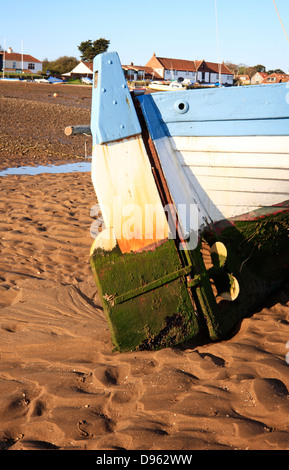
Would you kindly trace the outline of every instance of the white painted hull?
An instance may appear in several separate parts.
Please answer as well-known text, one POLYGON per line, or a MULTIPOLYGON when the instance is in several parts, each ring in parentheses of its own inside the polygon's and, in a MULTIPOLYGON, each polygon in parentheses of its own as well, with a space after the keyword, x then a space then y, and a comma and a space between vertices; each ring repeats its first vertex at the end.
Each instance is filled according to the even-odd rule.
POLYGON ((247 136, 245 137, 175 137, 170 139, 170 143, 175 154, 177 163, 186 177, 189 186, 198 186, 202 194, 202 200, 204 208, 204 216, 209 217, 213 222, 223 219, 229 219, 262 207, 275 205, 288 199, 289 195, 289 136, 273 136, 253 137, 247 136))
POLYGON ((148 85, 148 89, 154 90, 157 91, 183 91, 186 89, 179 83, 172 83, 168 85, 164 84, 152 84, 148 85))
MULTIPOLYGON (((263 136, 257 137, 247 136, 242 137, 162 137, 154 141, 169 189, 176 207, 196 205, 198 210, 198 231, 202 230, 206 225, 225 219, 230 219, 263 207, 269 207, 283 202, 289 199, 289 136, 263 136)), ((191 219, 188 211, 179 213, 184 233, 188 235, 192 230, 196 230, 196 221, 191 219)))

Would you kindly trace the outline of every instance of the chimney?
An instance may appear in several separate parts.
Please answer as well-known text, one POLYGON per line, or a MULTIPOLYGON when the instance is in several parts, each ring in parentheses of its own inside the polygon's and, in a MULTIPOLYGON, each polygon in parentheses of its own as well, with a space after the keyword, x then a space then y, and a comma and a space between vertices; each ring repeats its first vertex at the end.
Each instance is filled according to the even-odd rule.
POLYGON ((10 46, 7 51, 8 54, 12 53, 12 49, 10 46))

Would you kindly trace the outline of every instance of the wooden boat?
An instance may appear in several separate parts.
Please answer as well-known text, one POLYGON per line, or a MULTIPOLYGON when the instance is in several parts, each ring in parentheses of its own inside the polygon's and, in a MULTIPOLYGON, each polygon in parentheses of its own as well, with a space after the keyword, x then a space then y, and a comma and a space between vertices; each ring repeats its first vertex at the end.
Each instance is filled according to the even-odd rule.
POLYGON ((84 84, 91 85, 92 85, 93 82, 92 79, 91 79, 88 77, 82 77, 81 80, 84 84))
POLYGON ((157 81, 152 81, 148 86, 147 88, 151 90, 158 91, 184 91, 185 89, 185 87, 180 82, 174 81, 167 83, 165 83, 157 81))
POLYGON ((289 255, 288 243, 289 225, 289 109, 287 84, 195 90, 147 94, 133 98, 128 89, 117 53, 103 53, 94 59, 94 81, 92 97, 91 132, 93 140, 92 179, 105 226, 93 242, 91 250, 91 265, 115 346, 118 351, 156 349, 187 342, 193 345, 203 341, 217 341, 232 335, 242 319, 250 314, 288 277, 289 255))
POLYGON ((144 86, 137 86, 129 85, 129 91, 134 93, 133 94, 134 96, 144 94, 146 91, 146 87, 144 86))

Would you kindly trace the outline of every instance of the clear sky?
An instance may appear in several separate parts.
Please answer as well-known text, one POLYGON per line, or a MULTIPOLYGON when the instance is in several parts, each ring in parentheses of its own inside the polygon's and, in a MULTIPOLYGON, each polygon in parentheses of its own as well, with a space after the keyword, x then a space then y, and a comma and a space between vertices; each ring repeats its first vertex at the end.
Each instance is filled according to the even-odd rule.
MULTIPOLYGON (((261 64, 268 69, 280 68, 289 72, 289 45, 280 23, 272 0, 217 0, 218 39, 219 49, 217 43, 215 0, 82 0, 51 0, 42 2, 38 0, 14 0, 10 2, 1 1, 0 44, 7 49, 10 45, 15 52, 21 52, 21 45, 23 40, 23 52, 42 60, 46 58, 51 61, 63 55, 80 58, 78 44, 89 39, 93 41, 101 37, 110 40, 109 51, 118 51, 122 64, 145 65, 155 51, 157 56, 193 60, 198 58, 218 63, 218 58, 238 64, 243 63, 249 66, 261 64)), ((289 0, 275 0, 286 31, 289 37, 289 0)))

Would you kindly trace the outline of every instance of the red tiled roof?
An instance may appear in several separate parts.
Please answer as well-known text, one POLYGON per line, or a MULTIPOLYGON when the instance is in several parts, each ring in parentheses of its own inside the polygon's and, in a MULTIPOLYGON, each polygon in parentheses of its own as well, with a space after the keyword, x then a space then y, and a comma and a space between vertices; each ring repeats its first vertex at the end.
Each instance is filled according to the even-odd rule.
POLYGON ((257 72, 262 78, 265 78, 269 75, 267 73, 261 72, 257 72))
POLYGON ((209 68, 213 71, 217 73, 219 73, 219 68, 221 68, 221 72, 222 74, 233 75, 233 74, 225 64, 221 63, 221 64, 209 62, 205 61, 205 62, 209 68))
POLYGON ((210 62, 203 60, 193 60, 195 61, 177 59, 169 58, 155 57, 164 68, 166 70, 170 70, 189 71, 196 72, 200 68, 201 64, 205 64, 207 69, 210 69, 212 72, 219 73, 219 69, 221 66, 221 73, 229 75, 234 75, 223 63, 221 64, 210 62))
MULTIPOLYGON (((10 53, 6 52, 5 55, 5 60, 18 61, 22 61, 22 54, 18 53, 13 53, 15 52, 10 53)), ((40 63, 42 62, 32 56, 31 55, 23 54, 23 61, 28 62, 40 63)))
POLYGON ((156 57, 163 67, 167 70, 191 71, 195 72, 196 70, 195 62, 193 61, 177 59, 156 57))
POLYGON ((289 75, 278 73, 272 73, 263 80, 263 83, 268 83, 272 82, 271 78, 275 78, 277 82, 288 82, 289 80, 289 75))
POLYGON ((84 66, 85 64, 93 73, 93 62, 83 62, 84 66))
POLYGON ((269 77, 284 78, 288 78, 288 75, 280 73, 271 73, 273 74, 269 75, 269 77))

